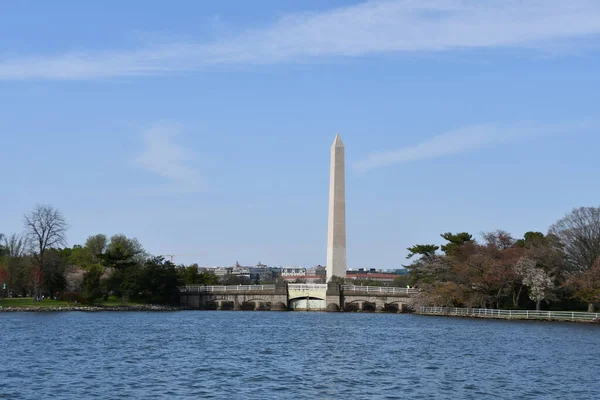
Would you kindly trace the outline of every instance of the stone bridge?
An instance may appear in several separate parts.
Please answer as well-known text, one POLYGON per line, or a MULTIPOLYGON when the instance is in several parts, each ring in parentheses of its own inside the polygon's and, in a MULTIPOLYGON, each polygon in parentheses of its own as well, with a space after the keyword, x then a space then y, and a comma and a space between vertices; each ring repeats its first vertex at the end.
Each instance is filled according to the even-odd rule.
POLYGON ((332 311, 363 311, 386 312, 404 312, 411 304, 411 297, 417 293, 417 289, 393 287, 384 287, 341 285, 336 283, 322 284, 289 284, 285 282, 279 282, 274 285, 203 286, 187 286, 179 288, 180 292, 181 305, 196 309, 237 310, 272 310, 276 311, 293 310, 332 311))

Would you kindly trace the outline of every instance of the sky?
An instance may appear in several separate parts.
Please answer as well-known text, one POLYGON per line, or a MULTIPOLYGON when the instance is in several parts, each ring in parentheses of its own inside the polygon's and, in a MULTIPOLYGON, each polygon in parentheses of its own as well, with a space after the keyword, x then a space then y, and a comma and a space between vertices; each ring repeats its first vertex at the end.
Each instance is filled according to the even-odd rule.
POLYGON ((577 206, 599 206, 600 149, 600 2, 593 0, 518 0, 291 1, 287 0, 201 2, 192 0, 156 1, 144 0, 92 2, 3 1, 0 14, 0 233, 23 232, 23 215, 39 203, 59 208, 69 224, 68 245, 83 244, 89 235, 122 233, 137 238, 151 254, 176 254, 175 262, 205 266, 264 263, 274 267, 325 265, 326 251, 330 147, 338 131, 346 147, 346 203, 348 268, 396 269, 408 263, 406 247, 419 243, 443 244, 440 233, 468 231, 476 236, 501 228, 518 237, 531 230, 546 232, 549 226, 577 206))

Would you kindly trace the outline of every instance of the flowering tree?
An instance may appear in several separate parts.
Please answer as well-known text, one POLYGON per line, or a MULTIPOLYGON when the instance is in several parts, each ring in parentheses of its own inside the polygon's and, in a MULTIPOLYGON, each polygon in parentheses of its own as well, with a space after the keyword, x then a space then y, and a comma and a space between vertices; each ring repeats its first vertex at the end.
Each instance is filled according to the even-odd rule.
POLYGON ((537 263, 533 260, 528 258, 522 258, 516 263, 515 268, 517 274, 521 276, 524 285, 529 288, 529 296, 531 300, 536 302, 536 310, 539 311, 540 309, 541 302, 548 299, 551 294, 555 286, 553 281, 547 272, 543 269, 538 267, 537 263))

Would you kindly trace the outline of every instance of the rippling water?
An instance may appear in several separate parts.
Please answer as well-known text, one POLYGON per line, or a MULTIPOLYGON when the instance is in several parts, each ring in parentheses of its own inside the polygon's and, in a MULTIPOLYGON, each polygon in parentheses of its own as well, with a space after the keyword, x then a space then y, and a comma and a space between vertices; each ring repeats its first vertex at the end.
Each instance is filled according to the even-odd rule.
POLYGON ((458 319, 397 314, 237 312, 182 311, 166 313, 121 312, 84 313, 80 312, 46 313, 0 313, 0 398, 21 399, 85 399, 207 398, 224 399, 418 399, 425 398, 472 399, 501 398, 600 399, 600 326, 570 324, 458 319))

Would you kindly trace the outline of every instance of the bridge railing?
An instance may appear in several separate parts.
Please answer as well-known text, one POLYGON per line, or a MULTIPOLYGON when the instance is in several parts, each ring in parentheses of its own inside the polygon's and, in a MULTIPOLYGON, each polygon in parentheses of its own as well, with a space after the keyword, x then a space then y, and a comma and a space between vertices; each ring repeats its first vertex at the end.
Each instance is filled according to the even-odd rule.
POLYGON ((586 321, 592 321, 600 318, 600 313, 561 311, 545 311, 523 310, 507 310, 493 309, 471 308, 435 307, 419 307, 419 312, 425 314, 461 316, 486 317, 495 318, 520 319, 554 319, 563 320, 586 321))
POLYGON ((365 286, 347 285, 343 285, 342 288, 345 292, 355 291, 362 292, 374 293, 385 294, 415 294, 419 292, 419 289, 413 288, 389 287, 365 286))
POLYGON ((327 284, 288 284, 288 290, 302 290, 306 291, 315 290, 326 290, 327 288, 327 284))
POLYGON ((251 291, 257 291, 274 290, 276 285, 239 285, 217 286, 206 286, 192 285, 188 285, 183 287, 179 287, 179 291, 188 293, 211 292, 228 292, 251 291))

